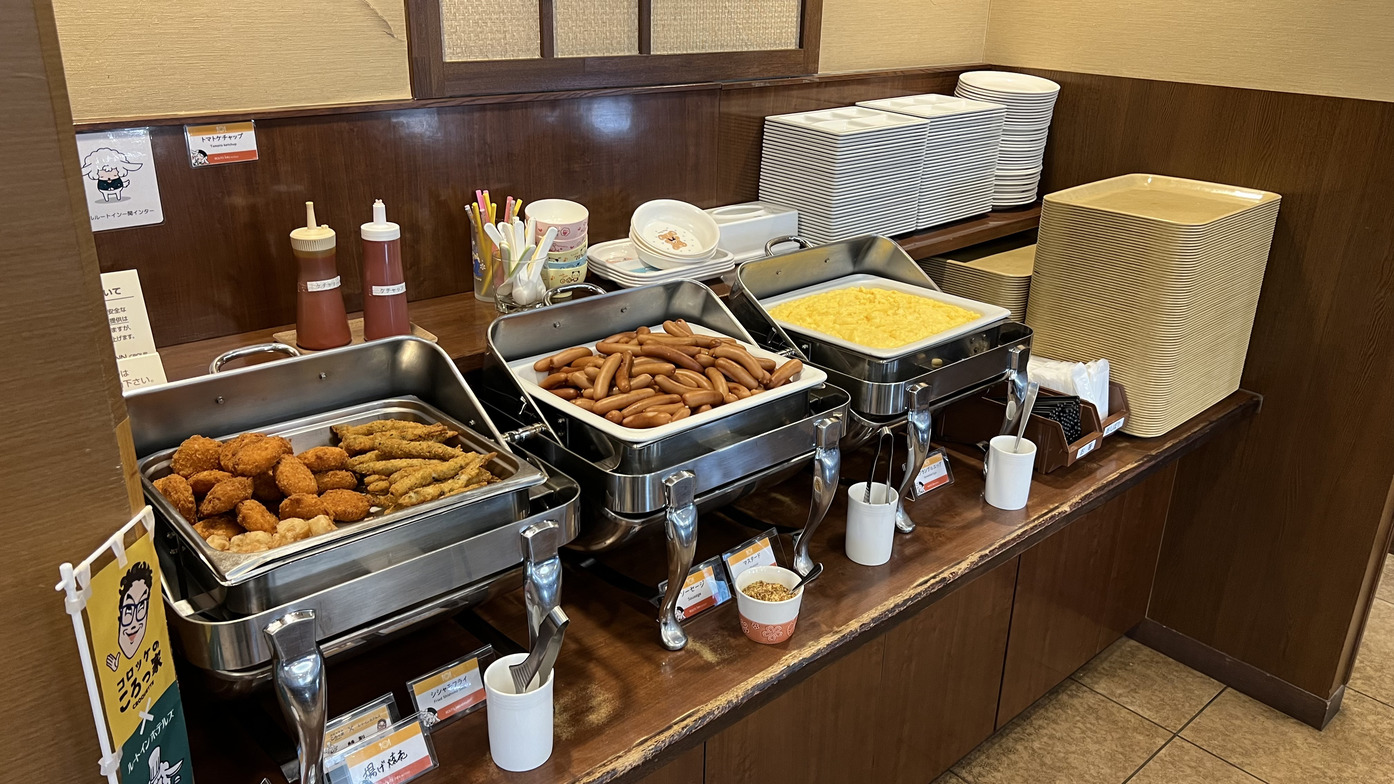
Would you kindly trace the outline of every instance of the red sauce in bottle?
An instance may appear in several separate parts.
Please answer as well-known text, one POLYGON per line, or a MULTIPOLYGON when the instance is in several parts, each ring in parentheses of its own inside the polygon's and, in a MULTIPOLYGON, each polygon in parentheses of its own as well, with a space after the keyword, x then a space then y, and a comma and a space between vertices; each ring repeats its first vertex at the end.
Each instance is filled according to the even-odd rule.
POLYGON ((298 263, 296 341, 301 348, 319 350, 349 345, 351 338, 336 263, 336 234, 326 225, 316 226, 312 202, 306 202, 307 225, 291 232, 291 242, 294 255, 298 263))
POLYGON ((363 254, 363 278, 364 340, 374 340, 386 337, 411 334, 405 282, 400 253, 400 228, 398 224, 386 221, 384 202, 376 200, 373 206, 373 221, 360 226, 363 254))

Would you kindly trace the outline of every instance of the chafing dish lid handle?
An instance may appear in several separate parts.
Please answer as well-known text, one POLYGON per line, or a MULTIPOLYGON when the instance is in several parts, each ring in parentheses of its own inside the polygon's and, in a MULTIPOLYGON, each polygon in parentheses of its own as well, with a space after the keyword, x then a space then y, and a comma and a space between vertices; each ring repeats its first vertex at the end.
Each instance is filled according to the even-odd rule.
POLYGON ((209 366, 209 374, 220 372, 222 366, 231 361, 241 358, 258 354, 271 353, 285 354, 295 358, 301 356, 300 351, 293 346, 277 342, 272 342, 234 349, 219 355, 213 359, 209 366))

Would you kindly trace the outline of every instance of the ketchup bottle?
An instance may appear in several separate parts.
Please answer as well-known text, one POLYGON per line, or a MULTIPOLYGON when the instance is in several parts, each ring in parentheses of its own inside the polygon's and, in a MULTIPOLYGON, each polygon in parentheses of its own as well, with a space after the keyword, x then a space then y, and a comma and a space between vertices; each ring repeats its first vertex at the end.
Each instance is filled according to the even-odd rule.
POLYGON ((364 322, 364 340, 372 340, 411 333, 408 311, 406 288, 400 254, 400 225, 386 221, 385 204, 379 199, 373 204, 373 221, 360 226, 363 252, 364 322))
POLYGON ((307 225, 293 230, 290 235, 293 252, 298 263, 296 343, 303 349, 320 350, 349 345, 351 338, 336 265, 336 233, 326 225, 317 226, 312 202, 306 202, 307 225))

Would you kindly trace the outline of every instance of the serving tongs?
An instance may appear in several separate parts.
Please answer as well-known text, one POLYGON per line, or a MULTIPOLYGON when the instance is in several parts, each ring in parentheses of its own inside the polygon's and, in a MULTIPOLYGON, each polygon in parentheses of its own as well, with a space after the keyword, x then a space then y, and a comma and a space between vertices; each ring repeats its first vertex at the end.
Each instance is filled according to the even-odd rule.
POLYGON ((536 680, 539 688, 546 683, 558 657, 570 619, 560 607, 554 607, 543 620, 542 628, 526 659, 519 663, 509 667, 516 693, 521 694, 529 691, 532 683, 536 680))

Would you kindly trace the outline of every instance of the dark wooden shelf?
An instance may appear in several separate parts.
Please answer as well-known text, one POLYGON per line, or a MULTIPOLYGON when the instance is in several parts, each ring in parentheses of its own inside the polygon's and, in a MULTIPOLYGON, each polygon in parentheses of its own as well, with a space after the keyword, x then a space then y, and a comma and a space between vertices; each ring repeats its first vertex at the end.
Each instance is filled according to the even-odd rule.
POLYGON ((994 211, 983 216, 971 218, 896 238, 898 242, 912 258, 919 260, 1034 229, 1039 225, 1041 207, 1039 202, 1025 207, 1007 210, 994 211))

